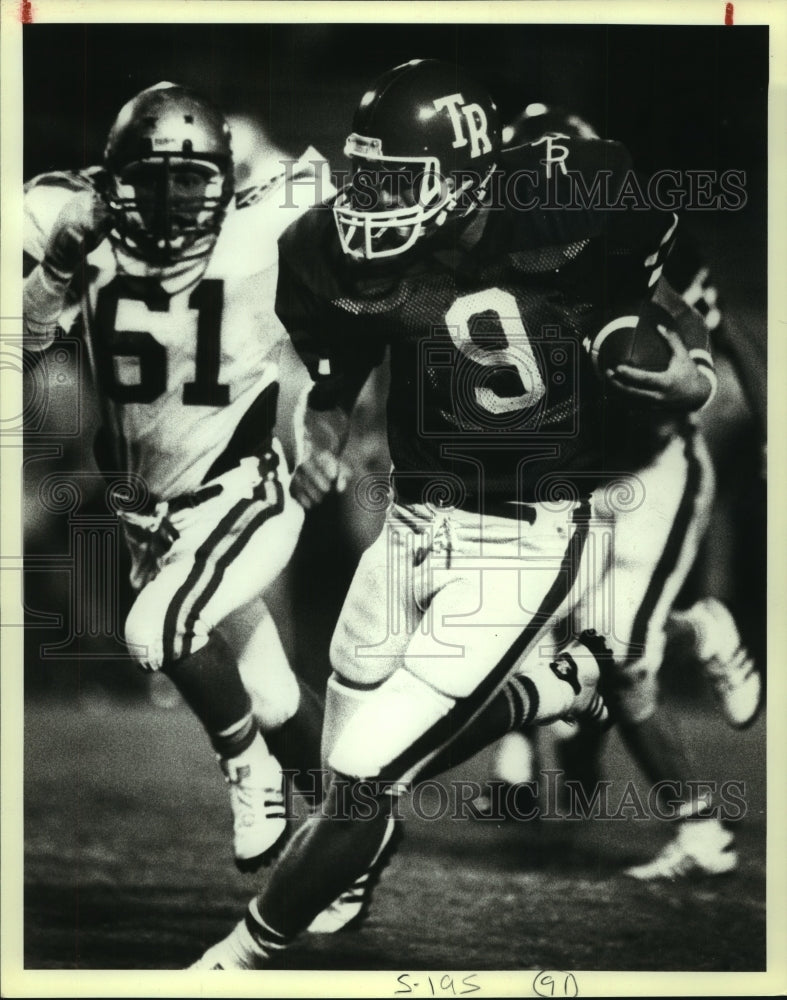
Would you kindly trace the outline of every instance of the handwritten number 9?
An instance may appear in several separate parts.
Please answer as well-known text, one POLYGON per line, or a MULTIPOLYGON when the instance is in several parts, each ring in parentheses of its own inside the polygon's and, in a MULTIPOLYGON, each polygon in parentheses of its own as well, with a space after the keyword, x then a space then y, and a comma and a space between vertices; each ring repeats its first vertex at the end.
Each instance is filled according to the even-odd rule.
POLYGON ((546 998, 555 997, 566 997, 570 998, 577 997, 579 993, 578 984, 573 974, 567 974, 560 972, 540 972, 536 977, 533 983, 533 991, 537 996, 546 998))

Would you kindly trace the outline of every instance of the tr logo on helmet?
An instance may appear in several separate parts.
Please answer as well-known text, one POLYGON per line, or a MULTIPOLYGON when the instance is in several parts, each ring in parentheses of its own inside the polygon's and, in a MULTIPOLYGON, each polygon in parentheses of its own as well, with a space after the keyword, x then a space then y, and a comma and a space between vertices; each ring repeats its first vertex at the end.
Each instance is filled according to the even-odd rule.
POLYGON ((351 159, 353 170, 351 182, 341 190, 334 203, 334 215, 343 252, 357 260, 387 258, 407 252, 420 240, 435 235, 448 221, 465 219, 484 202, 500 146, 500 131, 496 106, 488 93, 454 64, 431 60, 414 60, 384 73, 363 96, 353 119, 353 131, 345 143, 345 155, 351 159))
POLYGON ((458 148, 471 143, 471 157, 475 158, 492 150, 492 144, 488 134, 488 123, 487 116, 481 105, 476 103, 466 104, 461 93, 457 93, 437 99, 433 103, 436 110, 447 109, 455 132, 454 148, 458 148), (467 134, 463 131, 466 126, 467 134))

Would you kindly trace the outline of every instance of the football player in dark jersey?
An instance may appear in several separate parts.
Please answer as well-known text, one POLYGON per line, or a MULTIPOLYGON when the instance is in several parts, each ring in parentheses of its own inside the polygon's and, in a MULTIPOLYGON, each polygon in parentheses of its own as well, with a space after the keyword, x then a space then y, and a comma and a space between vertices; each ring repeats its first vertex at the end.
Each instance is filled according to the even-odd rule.
MULTIPOLYGON (((669 610, 687 576, 710 517, 715 476, 695 417, 655 414, 649 417, 653 433, 632 436, 620 457, 620 472, 631 471, 616 482, 621 497, 631 495, 618 509, 597 499, 595 515, 614 519, 614 542, 605 584, 609 606, 614 610, 614 652, 606 680, 608 696, 613 697, 621 735, 644 772, 654 781, 688 781, 692 768, 666 720, 657 711, 657 680, 668 636, 679 631, 692 637, 695 656, 712 685, 726 721, 741 729, 755 719, 761 700, 761 681, 728 610, 715 598, 704 598, 682 613, 669 610), (641 492, 643 502, 630 502, 641 492)), ((737 863, 731 836, 712 815, 711 804, 697 801, 692 809, 687 801, 679 817, 693 822, 678 824, 677 835, 652 862, 628 869, 626 873, 641 879, 670 878, 698 870, 708 875, 728 871, 737 863)), ((699 267, 691 240, 681 234, 663 270, 687 305, 700 307, 689 312, 680 301, 668 304, 677 329, 702 352, 702 338, 717 331, 721 319, 715 290, 707 283, 707 270, 699 267), (692 332, 702 314, 704 327, 692 332)), ((504 133, 506 144, 538 143, 547 134, 558 142, 569 136, 599 139, 592 127, 580 117, 542 105, 530 105, 504 133)), ((553 729, 573 739, 558 742, 558 759, 564 761, 569 779, 581 779, 590 795, 599 776, 600 735, 597 729, 583 734, 558 724, 553 729)), ((520 783, 533 779, 532 754, 520 742, 529 742, 534 734, 513 732, 502 739, 491 764, 493 777, 520 783)), ((669 296, 663 281, 656 295, 669 296)))
MULTIPOLYGON (((629 171, 626 151, 617 143, 580 142, 502 152, 496 104, 482 88, 453 64, 418 59, 383 74, 361 99, 345 149, 353 168, 352 179, 329 206, 308 213, 281 237, 277 311, 316 382, 308 400, 302 456, 293 478, 292 491, 308 508, 336 485, 353 402, 371 370, 390 347, 390 385, 387 414, 392 496, 383 531, 361 559, 334 634, 323 737, 324 756, 334 776, 323 812, 310 818, 290 843, 263 891, 231 934, 196 962, 197 969, 257 968, 266 964, 378 859, 394 826, 395 800, 489 710, 514 672, 518 681, 507 711, 523 725, 585 715, 601 721, 605 711, 597 696, 599 645, 563 632, 556 652, 550 625, 566 618, 593 581, 591 495, 606 466, 605 393, 585 345, 613 329, 635 328, 659 278, 678 221, 671 214, 610 210, 629 171), (566 212, 567 183, 578 178, 589 192, 601 176, 606 187, 600 202, 566 212)), ((676 337, 673 366, 662 378, 630 376, 630 387, 657 405, 695 409, 707 399, 712 384, 676 337)))

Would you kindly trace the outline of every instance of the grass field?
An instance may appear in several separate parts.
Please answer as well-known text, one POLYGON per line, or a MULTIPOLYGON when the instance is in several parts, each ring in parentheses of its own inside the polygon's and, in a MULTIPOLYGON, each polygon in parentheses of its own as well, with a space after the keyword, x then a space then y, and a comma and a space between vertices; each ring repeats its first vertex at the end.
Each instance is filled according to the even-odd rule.
MULTIPOLYGON (((638 884, 618 874, 625 864, 652 855, 669 836, 664 824, 651 820, 493 822, 407 819, 404 843, 380 883, 368 924, 355 934, 307 937, 288 953, 288 969, 532 969, 753 971, 765 967, 765 778, 764 721, 742 734, 731 732, 704 707, 681 716, 681 727, 693 737, 701 779, 744 781, 748 815, 736 825, 741 864, 735 875, 676 884, 638 884)), ((227 794, 199 726, 183 707, 158 708, 143 702, 62 704, 33 699, 25 716, 25 865, 24 948, 26 969, 175 969, 184 967, 231 928, 264 875, 240 875, 231 861, 227 794)), ((634 772, 612 733, 606 755, 607 777, 623 784, 634 772)), ((462 777, 483 779, 482 756, 463 768, 462 777)))

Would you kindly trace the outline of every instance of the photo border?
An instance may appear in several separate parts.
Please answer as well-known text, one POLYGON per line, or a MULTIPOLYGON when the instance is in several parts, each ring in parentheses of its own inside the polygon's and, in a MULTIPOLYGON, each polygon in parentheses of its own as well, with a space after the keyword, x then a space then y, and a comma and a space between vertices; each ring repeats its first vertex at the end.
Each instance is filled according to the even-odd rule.
MULTIPOLYGON (((398 4, 299 2, 275 3, 252 0, 158 0, 82 2, 2 0, 0 111, 3 132, 0 137, 2 239, 0 243, 0 341, 20 338, 21 296, 22 83, 22 18, 31 17, 34 23, 235 23, 364 22, 449 23, 724 24, 731 6, 734 24, 770 24, 771 37, 769 104, 768 365, 770 462, 768 492, 770 553, 768 591, 770 673, 767 712, 767 971, 763 973, 687 973, 575 972, 581 996, 693 996, 770 995, 787 991, 787 921, 787 849, 785 845, 785 768, 787 741, 784 657, 787 535, 783 510, 787 487, 783 440, 787 417, 787 303, 785 299, 787 149, 785 85, 787 81, 787 7, 759 0, 680 2, 556 0, 398 4)), ((0 989, 5 997, 248 996, 393 996, 398 985, 395 972, 269 971, 254 977, 225 973, 222 977, 187 971, 34 971, 22 969, 23 906, 22 783, 23 696, 22 661, 23 629, 4 624, 22 620, 20 511, 22 442, 4 441, 0 447, 0 604, 2 608, 0 698, 2 713, 2 869, 0 989)), ((483 989, 474 996, 532 996, 535 971, 478 973, 483 989)), ((3 418, 21 412, 21 373, 2 367, 3 418)))

